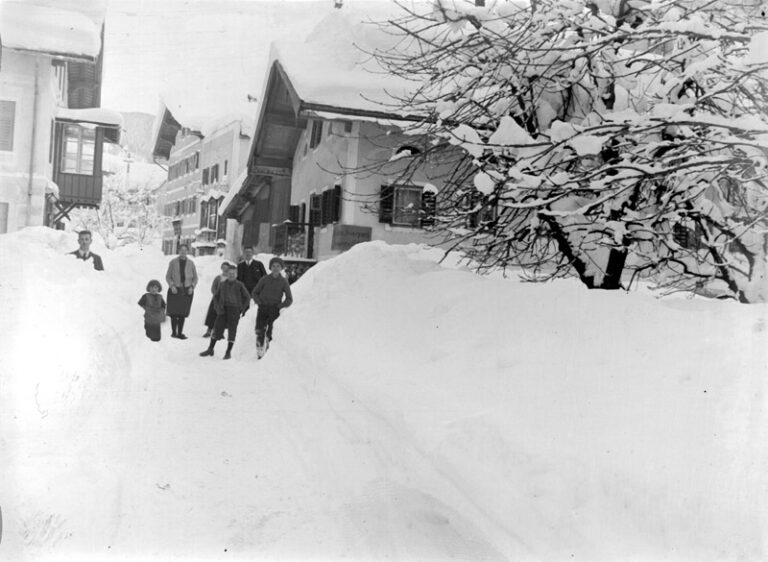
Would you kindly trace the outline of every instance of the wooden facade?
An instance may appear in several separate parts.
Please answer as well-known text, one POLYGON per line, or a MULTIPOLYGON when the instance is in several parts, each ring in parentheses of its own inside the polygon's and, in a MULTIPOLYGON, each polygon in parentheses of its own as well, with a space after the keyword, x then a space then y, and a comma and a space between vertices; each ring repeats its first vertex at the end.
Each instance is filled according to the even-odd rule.
POLYGON ((102 164, 104 135, 104 128, 96 126, 93 166, 92 174, 66 173, 62 171, 62 158, 64 139, 64 128, 72 123, 57 121, 55 125, 53 159, 53 180, 59 187, 58 199, 61 203, 72 206, 93 207, 99 207, 102 199, 103 179, 102 164))

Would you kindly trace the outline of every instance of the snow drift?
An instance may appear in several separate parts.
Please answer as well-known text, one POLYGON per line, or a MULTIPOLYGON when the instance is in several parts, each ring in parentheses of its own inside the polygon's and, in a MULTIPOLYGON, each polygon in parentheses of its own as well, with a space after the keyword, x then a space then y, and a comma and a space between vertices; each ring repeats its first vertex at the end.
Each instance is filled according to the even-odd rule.
POLYGON ((420 247, 367 243, 311 269, 294 287, 295 304, 279 318, 270 354, 256 362, 253 335, 254 310, 243 319, 231 362, 197 357, 205 345, 199 333, 218 259, 195 259, 201 278, 188 324, 189 341, 170 340, 167 328, 159 345, 144 339, 138 300, 149 278, 163 279, 168 258, 155 250, 93 248, 105 259, 103 274, 63 253, 76 247, 74 234, 35 228, 0 237, 0 302, 5 318, 0 331, 0 500, 5 522, 0 558, 16 560, 321 559, 394 560, 754 560, 766 557, 768 477, 766 307, 702 300, 658 300, 646 295, 584 291, 578 283, 526 284, 498 277, 480 278, 456 266, 439 265, 440 252, 420 247))

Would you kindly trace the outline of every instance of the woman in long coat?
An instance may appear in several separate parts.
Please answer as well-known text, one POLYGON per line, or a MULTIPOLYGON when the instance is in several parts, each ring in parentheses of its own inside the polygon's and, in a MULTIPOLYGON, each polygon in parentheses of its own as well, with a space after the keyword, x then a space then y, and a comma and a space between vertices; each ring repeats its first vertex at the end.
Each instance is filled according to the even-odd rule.
POLYGON ((170 261, 166 277, 169 287, 167 297, 167 306, 166 313, 171 319, 172 337, 182 339, 188 338, 183 333, 184 322, 190 311, 195 287, 198 281, 198 277, 194 263, 188 256, 188 247, 183 243, 179 248, 179 255, 170 261))

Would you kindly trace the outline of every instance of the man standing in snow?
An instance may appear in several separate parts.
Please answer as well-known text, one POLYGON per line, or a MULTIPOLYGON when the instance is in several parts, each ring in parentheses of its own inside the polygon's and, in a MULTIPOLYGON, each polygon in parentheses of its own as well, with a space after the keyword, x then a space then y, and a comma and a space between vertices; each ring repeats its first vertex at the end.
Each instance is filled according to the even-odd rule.
POLYGON ((250 295, 260 279, 267 274, 266 270, 262 263, 254 258, 254 250, 251 246, 244 249, 244 259, 237 265, 237 280, 241 282, 246 288, 250 295))
POLYGON ((71 252, 71 255, 75 255, 76 258, 85 261, 91 260, 93 264, 94 269, 98 271, 103 271, 104 269, 101 257, 94 253, 90 252, 90 248, 92 241, 92 233, 87 230, 79 231, 78 238, 79 249, 71 252))

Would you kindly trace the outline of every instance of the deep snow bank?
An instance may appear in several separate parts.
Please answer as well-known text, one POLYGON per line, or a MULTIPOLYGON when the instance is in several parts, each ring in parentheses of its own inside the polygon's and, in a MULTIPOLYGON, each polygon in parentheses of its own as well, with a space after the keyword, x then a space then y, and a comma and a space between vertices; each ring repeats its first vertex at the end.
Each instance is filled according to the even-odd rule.
POLYGON ((271 360, 292 352, 315 371, 319 386, 327 376, 349 391, 350 401, 360 401, 379 414, 407 440, 415 440, 421 452, 455 485, 457 509, 475 515, 501 550, 514 559, 563 560, 573 555, 586 560, 649 559, 758 559, 768 555, 766 540, 768 497, 766 418, 766 307, 700 300, 658 300, 642 295, 586 291, 574 281, 539 285, 484 278, 435 264, 435 251, 369 242, 314 268, 295 286, 296 304, 284 314, 271 360))
POLYGON ((256 361, 252 342, 253 310, 246 315, 232 361, 199 359, 201 323, 218 258, 196 258, 201 280, 188 326, 190 341, 169 340, 166 326, 161 344, 147 343, 136 303, 150 277, 163 280, 168 258, 155 249, 93 247, 104 259, 106 272, 99 272, 63 253, 77 248, 75 235, 41 228, 0 236, 0 504, 7 518, 0 556, 16 560, 169 559, 173 557, 264 559, 615 560, 754 560, 766 558, 768 437, 766 433, 767 307, 701 300, 656 300, 645 295, 590 292, 569 281, 536 286, 498 278, 480 278, 459 268, 438 265, 440 252, 413 246, 361 245, 312 269, 294 286, 295 304, 278 320, 274 345, 264 360, 256 361))

